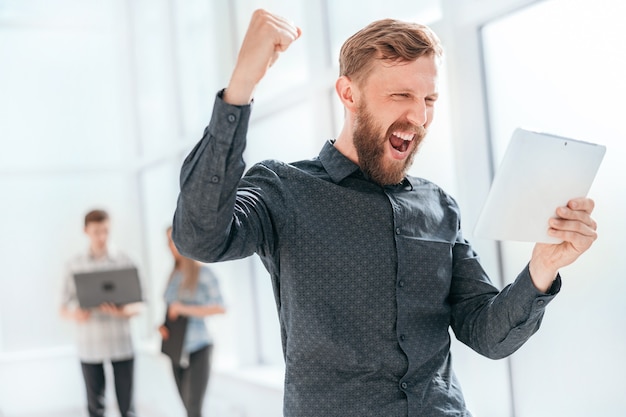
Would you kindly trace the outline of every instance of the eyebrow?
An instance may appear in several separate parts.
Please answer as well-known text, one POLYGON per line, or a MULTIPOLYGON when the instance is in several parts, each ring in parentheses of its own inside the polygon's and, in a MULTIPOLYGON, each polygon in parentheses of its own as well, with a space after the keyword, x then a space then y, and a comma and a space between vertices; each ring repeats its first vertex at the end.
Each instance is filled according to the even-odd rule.
MULTIPOLYGON (((408 88, 389 88, 388 90, 389 94, 407 94, 416 95, 414 89, 408 88)), ((439 97, 439 92, 432 92, 434 93, 426 94, 425 97, 430 98, 438 99, 439 97)))

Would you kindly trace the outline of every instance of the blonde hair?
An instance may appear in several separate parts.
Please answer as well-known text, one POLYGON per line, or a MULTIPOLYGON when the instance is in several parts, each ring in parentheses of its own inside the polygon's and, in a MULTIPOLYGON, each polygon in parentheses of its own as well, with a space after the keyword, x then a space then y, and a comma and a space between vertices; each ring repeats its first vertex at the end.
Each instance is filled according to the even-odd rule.
POLYGON ((175 274, 177 270, 181 272, 182 278, 180 289, 183 290, 195 291, 197 287, 199 279, 200 268, 200 264, 196 261, 189 258, 184 257, 180 260, 176 260, 173 268, 170 275, 170 281, 175 274))
MULTIPOLYGON (((187 290, 192 292, 196 290, 198 284, 200 272, 200 264, 196 261, 190 258, 181 255, 181 258, 175 260, 168 282, 170 282, 178 270, 182 275, 182 281, 179 290, 187 290)), ((173 228, 171 226, 166 229, 169 234, 173 228)))
POLYGON ((405 61, 410 62, 424 56, 443 57, 443 48, 437 35, 428 27, 421 24, 390 19, 383 19, 371 23, 347 39, 340 50, 339 63, 341 76, 345 76, 358 83, 363 83, 372 69, 372 65, 375 60, 385 60, 393 63, 405 61))

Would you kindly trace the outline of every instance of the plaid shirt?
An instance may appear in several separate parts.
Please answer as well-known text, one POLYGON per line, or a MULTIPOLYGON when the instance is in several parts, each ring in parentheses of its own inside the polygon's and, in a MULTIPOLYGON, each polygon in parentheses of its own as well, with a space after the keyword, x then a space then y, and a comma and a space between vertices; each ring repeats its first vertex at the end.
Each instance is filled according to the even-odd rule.
MULTIPOLYGON (((84 322, 76 323, 76 335, 78 355, 82 363, 100 363, 106 360, 116 361, 129 359, 133 357, 133 348, 131 336, 129 318, 114 317, 92 309, 90 318, 84 322)), ((67 262, 65 278, 63 288, 62 305, 67 308, 78 308, 78 303, 73 276, 74 273, 127 267, 133 264, 129 257, 120 252, 109 249, 108 255, 100 259, 94 259, 89 252, 78 254, 67 262)))

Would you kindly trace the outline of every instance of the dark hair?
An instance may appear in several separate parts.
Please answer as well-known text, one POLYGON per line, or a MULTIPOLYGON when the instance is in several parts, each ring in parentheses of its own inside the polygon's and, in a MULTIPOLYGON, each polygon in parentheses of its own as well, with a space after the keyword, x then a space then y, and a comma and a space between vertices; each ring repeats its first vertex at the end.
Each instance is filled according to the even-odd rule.
POLYGON ((84 223, 85 227, 86 226, 90 223, 94 222, 97 223, 103 222, 109 219, 109 216, 107 212, 103 210, 99 209, 89 211, 85 216, 84 223))
POLYGON ((372 63, 377 59, 393 62, 413 61, 422 56, 428 56, 443 57, 443 49, 440 41, 436 34, 428 27, 421 24, 390 19, 383 19, 371 23, 347 39, 341 48, 339 59, 340 75, 349 77, 353 81, 360 83, 366 79, 372 68, 372 63))

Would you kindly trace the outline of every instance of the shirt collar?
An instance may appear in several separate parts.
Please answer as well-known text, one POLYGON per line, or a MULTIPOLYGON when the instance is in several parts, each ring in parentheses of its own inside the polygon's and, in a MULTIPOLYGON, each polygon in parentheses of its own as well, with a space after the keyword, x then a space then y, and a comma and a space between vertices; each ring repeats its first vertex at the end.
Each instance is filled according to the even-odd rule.
POLYGON ((87 253, 87 257, 89 261, 97 263, 102 262, 107 262, 111 260, 110 254, 108 252, 103 255, 104 256, 99 257, 95 257, 91 250, 89 249, 87 253))
POLYGON ((355 172, 359 170, 359 167, 340 152, 334 147, 334 140, 327 140, 319 154, 319 159, 333 182, 338 183, 355 172))
POLYGON ((118 256, 118 249, 111 243, 107 245, 107 249, 105 255, 100 258, 95 258, 92 252, 90 247, 87 247, 86 252, 87 259, 96 262, 110 261, 114 259, 118 256))
MULTIPOLYGON (((326 171, 334 183, 338 183, 360 169, 359 166, 350 160, 334 147, 334 140, 327 140, 319 154, 319 158, 326 171)), ((406 186, 413 190, 413 185, 409 177, 405 177, 399 185, 406 186)))

